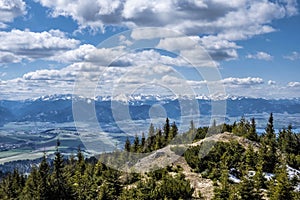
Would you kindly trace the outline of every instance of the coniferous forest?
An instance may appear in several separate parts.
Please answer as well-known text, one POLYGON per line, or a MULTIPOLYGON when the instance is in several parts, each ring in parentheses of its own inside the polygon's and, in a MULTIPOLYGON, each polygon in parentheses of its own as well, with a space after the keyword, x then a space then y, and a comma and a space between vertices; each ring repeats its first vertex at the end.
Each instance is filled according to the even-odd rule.
POLYGON ((144 133, 140 138, 136 135, 133 140, 127 139, 124 146, 124 150, 103 154, 97 158, 85 158, 79 147, 76 156, 64 157, 59 150, 60 144, 58 140, 54 160, 50 162, 45 154, 40 164, 33 167, 30 174, 26 176, 20 173, 16 169, 12 172, 5 175, 0 182, 0 199, 105 199, 233 199, 254 200, 262 199, 279 200, 300 199, 300 173, 296 174, 300 168, 300 134, 294 132, 291 125, 275 134, 273 117, 271 113, 264 134, 258 135, 256 131, 256 124, 254 118, 249 121, 243 117, 237 122, 233 124, 213 124, 211 128, 207 127, 196 128, 192 122, 188 131, 180 134, 175 123, 170 123, 168 117, 162 129, 157 129, 151 124, 146 138, 144 133), (132 153, 150 153, 169 145, 174 154, 182 156, 187 164, 187 167, 179 163, 174 163, 164 168, 160 168, 143 173, 137 173, 133 171, 123 172, 112 168, 102 162, 108 155, 117 154, 117 159, 123 159, 132 153), (205 196, 205 189, 195 187, 187 176, 191 175, 198 176, 199 180, 210 180, 212 193, 205 196), (178 145, 187 138, 192 138, 192 145, 178 145), (202 152, 204 146, 211 146, 208 152, 202 152), (176 144, 169 144, 176 138, 176 144))

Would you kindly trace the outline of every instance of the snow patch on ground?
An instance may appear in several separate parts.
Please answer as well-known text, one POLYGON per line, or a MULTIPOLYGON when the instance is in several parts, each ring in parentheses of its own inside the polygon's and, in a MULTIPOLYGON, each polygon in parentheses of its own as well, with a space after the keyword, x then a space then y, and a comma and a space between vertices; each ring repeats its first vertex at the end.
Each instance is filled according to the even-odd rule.
POLYGON ((235 175, 229 174, 229 180, 233 182, 234 183, 240 183, 241 181, 241 180, 234 176, 235 175))

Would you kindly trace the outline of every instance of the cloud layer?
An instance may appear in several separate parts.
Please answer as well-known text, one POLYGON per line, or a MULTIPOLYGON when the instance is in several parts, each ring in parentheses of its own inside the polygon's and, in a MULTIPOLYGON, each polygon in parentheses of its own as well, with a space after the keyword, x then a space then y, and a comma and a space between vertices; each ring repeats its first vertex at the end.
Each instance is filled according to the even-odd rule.
POLYGON ((50 58, 50 57, 61 53, 68 50, 76 48, 80 42, 74 39, 67 38, 67 36, 62 32, 58 30, 53 30, 41 32, 32 32, 28 30, 23 31, 14 29, 9 32, 0 31, 0 62, 4 63, 17 62, 21 61, 22 59, 26 59, 30 60, 43 58, 44 59, 50 58))
POLYGON ((150 1, 128 0, 67 0, 63 1, 57 0, 36 0, 46 7, 50 8, 53 17, 62 16, 70 16, 82 27, 101 28, 105 25, 109 24, 122 25, 132 27, 163 27, 170 28, 181 31, 189 35, 204 34, 219 34, 222 38, 232 40, 243 39, 255 35, 275 31, 270 25, 272 20, 294 15, 297 13, 297 4, 296 0, 269 1, 251 0, 233 1, 221 0, 203 1, 189 0, 185 1, 177 0, 167 0, 163 1, 155 0, 150 1))
MULTIPOLYGON (((167 28, 179 31, 191 36, 203 35, 199 41, 207 50, 213 58, 218 61, 236 59, 238 58, 237 48, 241 48, 234 41, 249 39, 254 36, 272 32, 276 30, 270 23, 274 20, 289 17, 297 14, 297 0, 287 0, 275 1, 267 0, 263 1, 259 0, 245 0, 237 1, 217 0, 207 1, 189 0, 185 1, 177 0, 167 0, 163 1, 155 0, 150 1, 130 0, 67 0, 63 1, 57 0, 36 0, 43 6, 49 8, 52 17, 56 17, 61 16, 70 17, 77 22, 81 29, 90 28, 93 30, 105 30, 105 26, 110 25, 123 26, 131 28, 152 27, 156 27, 167 28)), ((268 60, 272 59, 271 55, 264 54, 260 55, 260 51, 258 55, 248 55, 254 58, 268 60)), ((137 34, 133 34, 133 39, 140 36, 137 34)), ((166 45, 167 41, 162 41, 162 45, 166 45)), ((173 45, 179 44, 173 40, 173 45)), ((149 33, 150 36, 156 33, 149 33)))
MULTIPOLYGON (((99 90, 105 95, 115 88, 125 92, 147 84, 151 86, 160 85, 167 85, 183 92, 189 92, 184 89, 190 87, 200 93, 207 91, 207 85, 224 85, 228 93, 234 95, 257 96, 274 96, 275 91, 284 91, 287 97, 292 94, 287 91, 299 91, 299 82, 288 82, 284 87, 271 80, 264 80, 259 77, 229 77, 218 80, 201 80, 194 77, 192 64, 199 66, 215 66, 219 63, 212 62, 211 58, 217 62, 239 59, 238 50, 243 47, 237 44, 241 40, 246 40, 255 36, 276 31, 272 24, 274 20, 297 15, 297 0, 282 0, 278 1, 268 0, 241 0, 237 1, 219 0, 183 0, 154 0, 150 1, 130 0, 34 0, 48 9, 49 17, 55 18, 61 16, 70 17, 79 25, 79 29, 90 29, 94 31, 105 31, 107 26, 114 26, 130 28, 139 28, 152 27, 167 28, 163 31, 134 29, 129 38, 122 35, 118 38, 119 45, 111 47, 98 47, 82 42, 59 30, 47 30, 39 32, 34 32, 29 30, 7 29, 10 23, 16 18, 27 14, 25 0, 0 0, 0 28, 7 31, 0 31, 0 64, 21 63, 25 60, 32 62, 37 60, 50 61, 58 64, 62 63, 68 65, 60 69, 45 69, 28 72, 21 77, 1 82, 1 77, 7 74, 0 73, 0 83, 2 94, 8 96, 13 91, 21 97, 38 96, 53 93, 72 93, 75 80, 79 77, 84 80, 96 82, 102 80, 99 84, 99 90), (151 49, 141 49, 135 51, 131 47, 137 40, 158 38, 156 48, 173 52, 174 56, 151 49), (188 74, 186 76, 179 73, 185 67, 188 74), (205 49, 199 50, 199 45, 205 49), (183 35, 174 31, 183 32, 183 35), (267 90, 272 87, 272 91, 267 90)), ((246 58, 269 61, 273 60, 273 56, 267 52, 260 51, 246 55, 246 58)), ((293 52, 283 58, 296 60, 300 57, 298 52, 293 52)), ((87 84, 86 90, 93 92, 94 88, 89 88, 87 84)))

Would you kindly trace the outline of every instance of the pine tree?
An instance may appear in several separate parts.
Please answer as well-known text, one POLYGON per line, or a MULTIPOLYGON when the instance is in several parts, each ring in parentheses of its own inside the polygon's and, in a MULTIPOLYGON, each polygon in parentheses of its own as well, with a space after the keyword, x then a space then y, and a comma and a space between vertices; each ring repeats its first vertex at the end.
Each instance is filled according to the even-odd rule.
POLYGON ((184 143, 191 143, 195 137, 196 135, 196 130, 195 125, 193 120, 190 121, 190 127, 187 135, 184 139, 183 137, 184 141, 184 143))
POLYGON ((156 150, 161 148, 163 145, 163 138, 161 129, 158 129, 156 136, 156 141, 155 148, 156 150))
POLYGON ((102 168, 106 170, 102 172, 102 178, 104 179, 100 188, 98 199, 117 199, 120 195, 122 190, 121 183, 119 179, 121 174, 120 173, 119 171, 113 169, 107 168, 102 168))
POLYGON ((258 136, 256 130, 256 125, 255 118, 251 118, 251 123, 250 128, 247 135, 246 136, 247 139, 254 141, 258 141, 258 136))
POLYGON ((156 143, 156 139, 154 127, 152 123, 151 123, 149 128, 148 137, 146 141, 146 152, 149 152, 154 150, 155 148, 156 143))
POLYGON ((214 193, 214 200, 219 200, 228 199, 230 194, 229 178, 228 179, 229 174, 227 164, 226 166, 226 161, 223 159, 222 158, 221 173, 220 182, 221 186, 215 188, 214 193))
POLYGON ((67 182, 66 177, 64 173, 64 161, 63 157, 59 151, 60 140, 57 140, 57 143, 54 161, 53 166, 54 164, 54 166, 51 179, 51 190, 52 188, 51 198, 61 200, 68 199, 72 199, 70 188, 67 182))
POLYGON ((149 129, 148 138, 149 138, 155 135, 155 131, 154 126, 151 122, 149 129))
POLYGON ((276 137, 274 129, 273 120, 273 114, 271 113, 269 118, 267 126, 265 130, 266 134, 264 135, 262 139, 260 151, 260 155, 262 158, 264 162, 263 166, 263 170, 266 172, 270 172, 270 173, 274 172, 275 166, 278 161, 277 150, 277 144, 276 137))
POLYGON ((282 165, 278 170, 278 171, 276 175, 276 180, 274 184, 270 189, 270 200, 284 200, 293 199, 293 188, 290 181, 289 181, 287 172, 286 167, 286 165, 282 165))
POLYGON ((238 123, 233 127, 232 132, 237 135, 240 136, 247 137, 249 135, 249 131, 251 126, 247 120, 246 120, 244 116, 240 119, 239 123, 238 123))
POLYGON ((82 175, 84 174, 85 168, 86 167, 85 164, 84 156, 81 150, 80 146, 79 145, 77 152, 77 159, 78 159, 76 163, 76 170, 82 175))
POLYGON ((106 182, 104 182, 101 186, 99 191, 98 198, 96 199, 101 200, 113 200, 115 199, 114 192, 114 188, 110 187, 110 185, 106 182))
POLYGON ((169 140, 170 126, 169 120, 170 119, 166 118, 166 122, 164 126, 164 131, 165 141, 168 141, 169 140))
POLYGON ((24 199, 40 199, 39 196, 43 196, 46 194, 40 194, 39 188, 41 181, 39 176, 38 169, 35 167, 33 167, 29 176, 27 180, 23 191, 23 195, 24 199))
POLYGON ((178 133, 178 129, 175 122, 173 122, 171 126, 169 137, 168 141, 169 140, 170 141, 175 137, 176 137, 178 133))
POLYGON ((289 124, 288 129, 283 129, 283 130, 279 132, 278 142, 278 146, 283 153, 292 154, 299 154, 297 145, 298 146, 297 142, 298 139, 292 131, 292 126, 290 125, 289 124))
POLYGON ((273 173, 277 162, 278 162, 276 151, 276 148, 277 147, 268 145, 263 141, 259 150, 259 155, 262 161, 263 169, 264 173, 265 172, 273 173))
POLYGON ((144 151, 146 140, 144 132, 142 132, 141 145, 142 151, 144 151))
POLYGON ((49 183, 50 175, 50 167, 46 159, 46 155, 44 152, 44 155, 38 170, 39 178, 40 179, 39 184, 38 192, 39 194, 39 198, 42 200, 47 200, 50 195, 50 181, 49 183))
POLYGON ((128 152, 130 152, 131 147, 131 143, 130 142, 129 137, 126 138, 125 146, 125 150, 128 152))
POLYGON ((276 138, 273 122, 273 114, 271 113, 268 121, 267 126, 265 130, 265 132, 266 132, 264 141, 266 144, 271 146, 276 145, 276 138))
POLYGON ((257 163, 257 154, 255 153, 252 145, 249 145, 249 146, 245 153, 245 157, 246 165, 249 167, 247 168, 252 170, 256 168, 255 167, 257 163))
POLYGON ((253 178, 254 182, 254 186, 258 192, 259 191, 262 189, 265 189, 266 187, 265 181, 266 181, 264 177, 263 170, 263 162, 261 158, 260 157, 258 163, 256 167, 256 172, 253 178))
POLYGON ((139 138, 136 133, 133 144, 133 152, 138 152, 139 146, 139 138))
POLYGON ((260 194, 259 195, 259 190, 256 190, 255 187, 254 181, 252 179, 245 176, 242 179, 242 180, 238 187, 238 191, 237 191, 239 199, 244 200, 261 200, 262 198, 260 194))

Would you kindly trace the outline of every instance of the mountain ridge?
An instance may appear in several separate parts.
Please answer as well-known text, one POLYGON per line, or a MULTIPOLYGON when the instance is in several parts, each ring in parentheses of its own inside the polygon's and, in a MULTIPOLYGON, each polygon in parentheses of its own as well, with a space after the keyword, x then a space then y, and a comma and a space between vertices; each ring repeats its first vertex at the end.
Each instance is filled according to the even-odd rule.
MULTIPOLYGON (((161 100, 161 96, 154 96, 142 95, 133 97, 127 101, 115 100, 108 97, 85 98, 85 97, 68 94, 66 95, 49 95, 33 99, 21 100, 0 100, 0 125, 10 122, 35 121, 60 123, 65 122, 70 122, 74 121, 73 112, 74 106, 78 105, 83 106, 90 106, 91 102, 95 108, 98 121, 104 123, 115 123, 115 113, 123 109, 128 109, 131 120, 146 120, 151 118, 151 111, 164 117, 161 113, 164 109, 165 115, 173 119, 178 119, 187 113, 183 109, 182 105, 191 105, 199 107, 199 111, 202 116, 212 116, 212 111, 213 103, 222 103, 222 109, 226 109, 226 117, 237 117, 249 115, 263 115, 271 113, 278 113, 284 115, 300 115, 300 99, 272 99, 270 100, 261 98, 239 97, 232 97, 225 100, 198 99, 178 98, 172 98, 161 100)), ((86 116, 93 117, 92 113, 86 116)))

